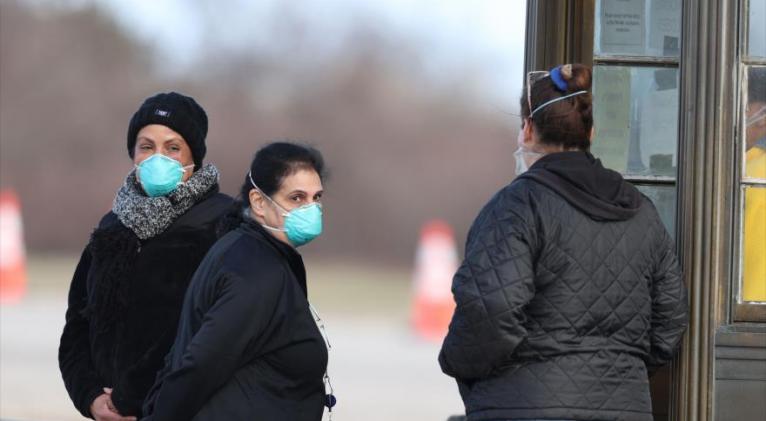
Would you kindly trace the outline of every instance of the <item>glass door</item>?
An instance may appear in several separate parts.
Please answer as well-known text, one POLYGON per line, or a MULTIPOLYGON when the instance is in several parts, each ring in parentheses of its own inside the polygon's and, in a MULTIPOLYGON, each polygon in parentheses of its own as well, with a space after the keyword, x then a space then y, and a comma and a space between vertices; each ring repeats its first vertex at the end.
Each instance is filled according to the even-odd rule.
MULTIPOLYGON (((679 121, 679 66, 681 39, 682 0, 596 0, 594 9, 593 72, 594 117, 595 135, 591 152, 602 161, 605 166, 619 172, 653 201, 669 232, 677 238, 676 230, 679 121)), ((654 415, 656 420, 668 420, 670 388, 669 368, 663 368, 650 379, 654 415)))

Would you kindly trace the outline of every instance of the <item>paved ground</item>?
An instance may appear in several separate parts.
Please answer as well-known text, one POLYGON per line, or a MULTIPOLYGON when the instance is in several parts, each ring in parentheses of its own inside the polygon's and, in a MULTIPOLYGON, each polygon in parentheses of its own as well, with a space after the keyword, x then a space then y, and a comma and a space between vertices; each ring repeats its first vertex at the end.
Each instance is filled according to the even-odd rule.
MULTIPOLYGON (((409 330, 407 323, 409 303, 409 277, 406 271, 385 270, 335 265, 308 264, 311 299, 322 314, 333 347, 330 353, 330 372, 339 402, 332 418, 337 421, 445 421, 449 415, 460 413, 462 406, 453 381, 441 373, 436 361, 439 345, 418 340, 409 330)), ((57 366, 57 348, 66 306, 66 288, 74 263, 73 259, 45 257, 30 260, 31 291, 19 305, 0 307, 0 418, 12 420, 74 420, 81 419, 68 400, 57 366)))

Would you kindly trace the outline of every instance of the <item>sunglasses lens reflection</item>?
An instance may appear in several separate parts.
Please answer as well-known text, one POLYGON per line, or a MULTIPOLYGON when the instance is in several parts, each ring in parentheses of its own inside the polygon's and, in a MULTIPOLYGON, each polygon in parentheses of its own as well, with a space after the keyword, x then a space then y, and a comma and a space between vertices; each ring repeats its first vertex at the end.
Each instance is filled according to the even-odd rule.
POLYGON ((530 113, 533 109, 531 101, 531 89, 536 82, 548 76, 550 72, 544 71, 532 71, 527 74, 527 84, 526 89, 528 106, 530 113))

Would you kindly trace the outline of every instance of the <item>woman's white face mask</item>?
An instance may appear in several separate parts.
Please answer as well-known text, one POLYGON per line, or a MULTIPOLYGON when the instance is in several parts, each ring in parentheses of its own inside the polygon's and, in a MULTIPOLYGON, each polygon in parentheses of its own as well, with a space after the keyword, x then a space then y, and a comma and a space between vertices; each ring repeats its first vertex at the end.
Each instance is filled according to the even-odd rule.
POLYGON ((524 145, 524 129, 519 131, 517 138, 517 149, 514 153, 516 164, 515 172, 517 176, 523 174, 538 160, 545 154, 532 151, 528 149, 524 145))

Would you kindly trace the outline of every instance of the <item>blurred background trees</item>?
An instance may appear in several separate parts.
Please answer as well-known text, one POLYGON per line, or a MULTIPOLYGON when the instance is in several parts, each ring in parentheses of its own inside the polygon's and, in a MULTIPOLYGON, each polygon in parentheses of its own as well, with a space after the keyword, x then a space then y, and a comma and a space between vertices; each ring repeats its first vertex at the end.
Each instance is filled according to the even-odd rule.
MULTIPOLYGON (((162 36, 149 40, 134 35, 115 19, 114 11, 91 2, 25 2, 5 0, 0 3, 0 187, 16 189, 22 201, 27 245, 33 251, 79 252, 99 218, 110 208, 114 194, 131 166, 126 149, 126 132, 129 118, 144 98, 158 91, 178 90, 196 98, 208 112, 210 122, 207 162, 214 162, 222 171, 222 191, 234 195, 238 191, 253 153, 261 144, 287 138, 315 145, 324 153, 332 175, 326 182, 326 236, 305 249, 308 254, 321 258, 403 264, 411 263, 420 225, 432 218, 443 218, 454 227, 461 245, 472 219, 493 193, 513 179, 513 153, 518 122, 515 103, 497 99, 517 96, 519 86, 494 86, 489 74, 495 69, 467 54, 462 65, 441 69, 425 59, 431 47, 404 33, 393 33, 366 13, 359 13, 343 36, 336 37, 331 48, 319 44, 325 28, 300 12, 298 2, 282 2, 260 33, 281 41, 265 49, 256 35, 251 49, 245 41, 235 48, 217 41, 226 35, 226 19, 217 2, 196 1, 204 17, 196 53, 182 62, 169 56, 162 36)), ((518 58, 517 80, 521 81, 522 50, 506 52, 518 58)), ((517 28, 518 36, 523 40, 523 28, 517 28)), ((253 19, 253 27, 264 23, 253 19)))

